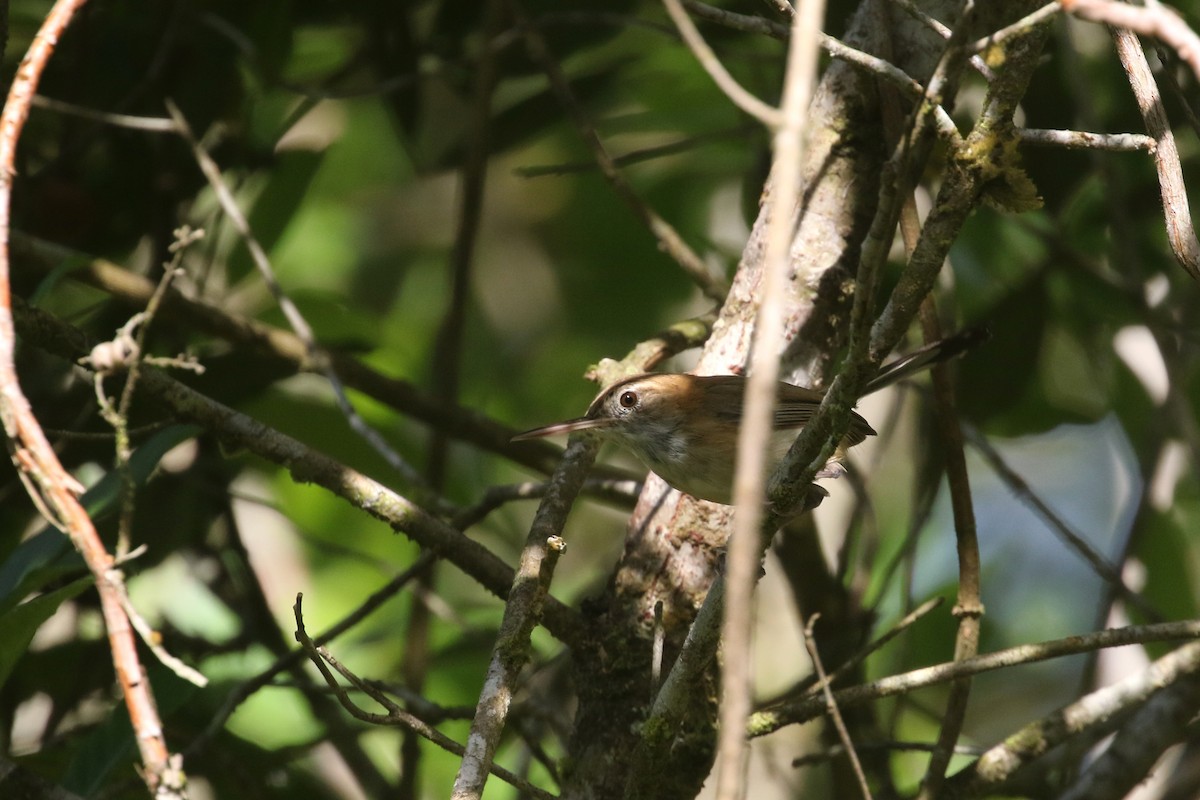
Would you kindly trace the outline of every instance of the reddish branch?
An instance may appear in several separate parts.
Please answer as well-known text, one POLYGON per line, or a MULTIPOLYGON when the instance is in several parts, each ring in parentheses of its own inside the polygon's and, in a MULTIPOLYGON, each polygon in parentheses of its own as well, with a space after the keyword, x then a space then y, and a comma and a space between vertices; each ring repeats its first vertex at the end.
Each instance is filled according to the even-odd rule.
POLYGON ((123 607, 124 583, 111 555, 106 551, 78 498, 83 488, 62 466, 37 421, 19 385, 14 362, 15 339, 11 305, 8 250, 11 190, 15 171, 15 150, 42 72, 69 21, 86 0, 59 0, 49 13, 19 67, 0 118, 0 412, 13 462, 34 502, 52 523, 64 531, 83 557, 97 584, 116 673, 128 708, 145 771, 143 777, 152 794, 159 797, 183 797, 182 774, 168 752, 152 693, 138 658, 135 636, 123 607))

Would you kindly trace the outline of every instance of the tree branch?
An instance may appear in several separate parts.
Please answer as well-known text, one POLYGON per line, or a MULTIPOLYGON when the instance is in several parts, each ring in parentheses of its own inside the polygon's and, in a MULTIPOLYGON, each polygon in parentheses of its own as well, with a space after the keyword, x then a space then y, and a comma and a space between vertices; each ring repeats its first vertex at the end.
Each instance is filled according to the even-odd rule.
MULTIPOLYGON (((233 450, 246 450, 287 469, 297 481, 318 484, 453 563, 497 596, 505 598, 513 581, 513 571, 488 549, 454 529, 413 502, 363 474, 309 448, 301 442, 209 398, 156 370, 148 369, 143 372, 142 387, 152 399, 168 408, 176 419, 201 425, 233 450)), ((18 325, 23 336, 34 345, 70 358, 85 348, 82 334, 54 317, 20 304, 16 307, 18 325)), ((568 644, 580 632, 577 614, 550 597, 545 608, 546 628, 568 644)))
MULTIPOLYGON (((1038 643, 1021 645, 955 662, 950 662, 911 671, 858 686, 835 691, 835 700, 842 709, 886 697, 909 693, 918 689, 1020 664, 1027 664, 1105 648, 1200 637, 1200 620, 1118 628, 1038 643)), ((818 695, 810 695, 803 700, 756 713, 750 720, 751 736, 761 736, 775 731, 786 725, 805 722, 820 716, 825 710, 825 700, 818 695)))
POLYGON ((84 559, 96 583, 114 665, 144 767, 143 780, 155 798, 186 798, 186 782, 180 758, 169 753, 151 687, 138 658, 135 638, 121 600, 125 594, 124 580, 78 499, 84 488, 64 469, 40 427, 20 386, 14 362, 15 338, 10 281, 9 245, 12 184, 16 175, 15 156, 17 145, 44 68, 71 20, 83 4, 83 0, 58 0, 48 13, 20 65, 0 117, 0 413, 15 466, 32 498, 53 524, 64 530, 84 559))

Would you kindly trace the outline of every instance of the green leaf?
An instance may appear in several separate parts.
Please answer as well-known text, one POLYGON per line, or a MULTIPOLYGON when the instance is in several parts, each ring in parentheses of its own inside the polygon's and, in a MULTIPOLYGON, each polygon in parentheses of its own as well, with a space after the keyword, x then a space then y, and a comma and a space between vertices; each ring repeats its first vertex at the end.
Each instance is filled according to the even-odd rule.
POLYGON ((0 686, 3 686, 19 658, 25 653, 34 635, 43 622, 55 613, 62 603, 77 596, 93 582, 90 574, 54 591, 32 599, 0 615, 0 686))
MULTIPOLYGON (((268 181, 254 203, 253 209, 249 216, 249 223, 255 237, 266 251, 270 252, 295 217, 324 158, 324 152, 305 150, 289 150, 281 153, 277 156, 268 181)), ((234 279, 244 276, 253 268, 252 260, 244 244, 239 244, 230 259, 229 270, 234 279)))
MULTIPOLYGON (((72 572, 83 568, 83 561, 72 548, 66 536, 53 526, 46 526, 42 531, 20 543, 0 565, 0 612, 12 607, 27 595, 72 572)), ((136 485, 144 484, 167 452, 180 443, 196 435, 200 430, 194 426, 176 425, 157 432, 134 452, 128 465, 136 485)), ((81 502, 92 520, 102 518, 116 508, 120 494, 120 475, 114 471, 107 474, 82 496, 81 502)))

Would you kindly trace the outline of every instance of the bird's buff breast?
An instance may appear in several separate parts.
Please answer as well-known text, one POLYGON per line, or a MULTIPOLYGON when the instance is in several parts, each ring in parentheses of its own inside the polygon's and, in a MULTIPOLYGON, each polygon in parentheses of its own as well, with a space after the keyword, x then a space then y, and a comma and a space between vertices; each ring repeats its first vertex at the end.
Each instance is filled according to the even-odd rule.
MULTIPOLYGON (((705 446, 706 442, 692 442, 687 435, 674 428, 658 430, 653 436, 633 438, 620 437, 622 444, 635 453, 642 462, 671 486, 694 497, 724 504, 731 504, 736 460, 725 455, 736 453, 736 446, 724 447, 705 446)), ((797 430, 776 433, 772 438, 768 454, 768 471, 773 470, 795 439, 797 430)))
POLYGON ((674 488, 698 498, 726 504, 731 503, 731 490, 734 474, 734 462, 726 457, 713 457, 709 454, 719 453, 723 448, 704 447, 704 443, 693 442, 689 436, 676 428, 664 426, 651 435, 634 438, 621 437, 623 445, 634 452, 647 467, 674 488))

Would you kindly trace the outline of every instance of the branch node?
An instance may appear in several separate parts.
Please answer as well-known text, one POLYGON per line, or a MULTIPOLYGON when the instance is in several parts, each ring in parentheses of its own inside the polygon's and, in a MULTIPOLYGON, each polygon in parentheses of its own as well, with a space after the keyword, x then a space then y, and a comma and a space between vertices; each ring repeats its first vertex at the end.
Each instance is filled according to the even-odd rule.
POLYGON ((953 607, 951 612, 954 617, 958 619, 968 618, 977 619, 982 618, 986 612, 983 603, 971 603, 961 603, 957 604, 953 607))

